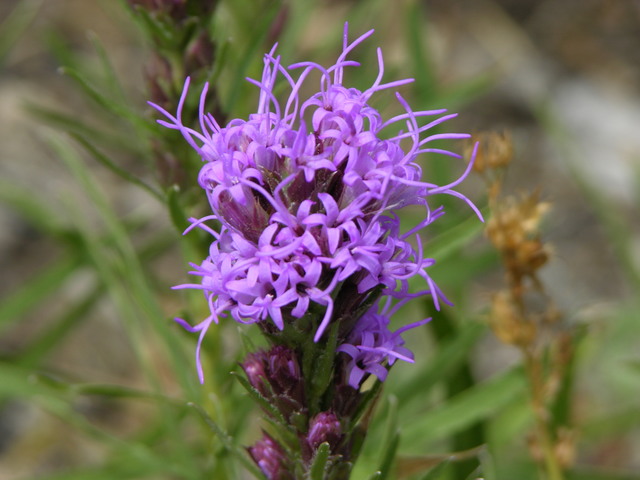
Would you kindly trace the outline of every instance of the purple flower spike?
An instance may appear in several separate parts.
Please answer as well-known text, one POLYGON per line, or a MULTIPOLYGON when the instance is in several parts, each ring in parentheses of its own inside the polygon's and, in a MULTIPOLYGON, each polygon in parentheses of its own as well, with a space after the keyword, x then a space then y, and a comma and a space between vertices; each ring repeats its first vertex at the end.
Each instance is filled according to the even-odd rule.
MULTIPOLYGON (((345 24, 343 50, 334 65, 325 67, 308 61, 284 67, 274 47, 264 58, 264 70, 260 80, 249 79, 260 91, 258 110, 247 119, 234 119, 222 127, 204 109, 206 86, 201 95, 199 132, 185 125, 180 117, 190 83, 187 78, 176 116, 153 104, 166 118, 158 123, 180 132, 201 157, 203 164, 198 180, 205 192, 213 214, 191 222, 214 236, 208 257, 190 273, 201 278, 200 283, 179 286, 203 290, 212 315, 196 327, 186 327, 203 335, 210 323, 228 315, 239 323, 258 323, 267 332, 278 333, 313 311, 314 341, 320 342, 335 319, 345 318, 366 299, 393 298, 396 302, 416 295, 409 290, 409 279, 422 276, 426 289, 419 294, 430 294, 437 309, 446 299, 425 270, 435 262, 424 255, 419 232, 445 213, 441 207, 431 208, 427 198, 440 193, 463 199, 480 217, 478 209, 462 194, 453 190, 469 173, 443 187, 423 180, 417 157, 436 155, 461 156, 433 145, 437 140, 468 138, 467 133, 429 134, 429 130, 455 115, 443 115, 447 110, 414 111, 399 93, 395 96, 404 112, 386 120, 368 102, 374 94, 410 83, 411 78, 383 83, 384 60, 378 48, 379 75, 364 92, 342 84, 347 69, 358 65, 346 56, 374 32, 370 31, 349 43, 345 24), (402 233, 397 212, 408 204, 424 207, 425 218, 413 228, 402 233), (299 96, 303 85, 314 71, 320 74, 319 92, 306 99, 299 96), (280 101, 273 92, 278 81, 288 86, 289 93, 280 101), (203 223, 214 218, 222 225, 216 232, 203 223), (349 297, 349 307, 334 302, 349 297)), ((399 336, 385 331, 387 318, 370 312, 361 319, 355 332, 342 334, 342 351, 353 358, 351 385, 358 385, 363 374, 372 373, 382 380, 387 373, 381 360, 411 359, 410 353, 402 349, 399 336)))

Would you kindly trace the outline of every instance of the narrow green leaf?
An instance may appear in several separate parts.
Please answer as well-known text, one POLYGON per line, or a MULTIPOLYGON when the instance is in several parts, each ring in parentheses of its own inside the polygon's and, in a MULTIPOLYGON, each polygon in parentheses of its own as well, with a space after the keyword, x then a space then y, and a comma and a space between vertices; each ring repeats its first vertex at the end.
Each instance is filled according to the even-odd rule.
POLYGON ((396 453, 400 442, 400 434, 397 430, 392 437, 387 445, 387 447, 382 453, 382 459, 379 472, 381 472, 377 478, 381 480, 389 478, 395 478, 389 476, 396 457, 396 453))
POLYGON ((244 376, 235 372, 230 372, 240 383, 247 392, 261 408, 262 408, 269 414, 282 426, 288 427, 288 424, 283 416, 259 391, 252 386, 244 376))
POLYGON ((448 480, 451 467, 451 459, 446 460, 441 462, 433 468, 428 471, 420 480, 448 480))
POLYGON ((394 393, 400 398, 414 398, 413 393, 419 391, 424 395, 435 385, 445 379, 453 372, 459 369, 468 357, 471 350, 479 339, 487 331, 487 326, 479 322, 471 321, 463 324, 454 338, 442 344, 433 358, 429 360, 427 367, 418 372, 412 377, 397 387, 394 393))
MULTIPOLYGON (((439 262, 444 262, 475 238, 482 234, 486 225, 473 215, 445 231, 429 241, 428 246, 429 255, 434 258, 439 262)), ((481 212, 485 218, 488 216, 488 209, 482 209, 481 212)))
POLYGON ((577 468, 567 473, 567 479, 570 480, 638 480, 638 473, 631 471, 618 471, 611 469, 603 469, 587 468, 581 467, 583 468, 577 468))
POLYGON ((214 62, 207 76, 207 80, 210 84, 215 82, 223 71, 226 65, 228 65, 230 53, 231 53, 231 42, 227 39, 223 39, 217 46, 215 55, 214 62))
POLYGON ((156 37, 159 41, 156 43, 167 45, 176 44, 176 34, 165 23, 156 18, 143 6, 135 7, 135 17, 142 26, 142 30, 151 37, 156 37))
POLYGON ((365 392, 359 405, 355 410, 351 420, 353 425, 356 425, 362 417, 370 416, 375 405, 380 396, 382 389, 382 382, 376 380, 373 386, 365 392))
POLYGON ((425 20, 423 2, 409 2, 406 13, 406 20, 407 48, 410 55, 412 72, 415 79, 414 88, 414 95, 419 102, 426 105, 433 104, 435 99, 438 98, 438 85, 427 49, 423 48, 425 44, 424 39, 426 35, 425 29, 428 24, 425 20))
POLYGON ((469 425, 486 418, 498 410, 518 396, 523 394, 526 388, 526 383, 520 368, 514 368, 477 385, 452 398, 446 403, 423 414, 418 418, 411 418, 409 423, 403 424, 403 445, 421 447, 432 441, 446 437, 465 428, 469 425))
POLYGON ((615 410, 586 422, 580 429, 581 437, 590 441, 596 441, 608 437, 613 438, 620 437, 624 434, 629 432, 636 431, 640 428, 640 409, 635 406, 628 408, 615 410))
POLYGON ((28 345, 16 361, 20 365, 34 367, 65 339, 68 334, 81 322, 85 319, 98 300, 104 296, 103 287, 100 285, 92 290, 77 302, 66 309, 61 316, 54 321, 52 326, 28 345))
POLYGON ((254 463, 246 456, 245 452, 235 445, 232 438, 212 419, 202 407, 193 403, 189 403, 188 406, 194 409, 201 417, 209 427, 214 434, 219 438, 225 448, 241 462, 246 469, 258 478, 264 478, 264 476, 254 463))
POLYGON ((119 385, 84 383, 70 383, 44 373, 39 373, 28 367, 6 363, 0 363, 0 372, 4 378, 13 379, 0 389, 6 396, 13 395, 22 396, 43 395, 54 398, 69 400, 82 395, 96 395, 113 398, 126 398, 159 401, 186 412, 186 407, 183 401, 165 395, 119 385))
POLYGON ((437 262, 433 267, 430 273, 444 287, 448 294, 455 298, 465 298, 470 282, 490 272, 495 272, 498 265, 500 265, 500 257, 498 252, 487 244, 472 252, 466 251, 464 246, 453 255, 448 257, 445 262, 437 262))
POLYGON ((60 72, 74 80, 85 94, 99 105, 103 110, 112 114, 121 120, 126 119, 133 126, 142 131, 155 131, 155 126, 153 123, 143 119, 129 109, 128 105, 124 105, 117 103, 103 93, 97 88, 86 78, 84 74, 71 67, 61 67, 60 72))
POLYGON ((184 410, 184 402, 161 394, 123 386, 119 385, 103 384, 92 384, 70 384, 66 386, 67 390, 74 395, 98 395, 113 398, 132 398, 160 401, 184 410))
POLYGON ((43 201, 31 191, 15 184, 14 182, 0 180, 0 201, 6 204, 24 219, 28 221, 36 228, 46 234, 58 237, 64 233, 65 229, 60 213, 43 201))
MULTIPOLYGON (((423 302, 426 314, 434 319, 430 327, 438 344, 446 342, 457 336, 461 326, 445 311, 437 311, 430 300, 423 302)), ((441 383, 444 389, 445 403, 450 398, 473 387, 476 382, 474 378, 468 356, 466 360, 461 362, 458 368, 449 372, 441 383)), ((484 427, 480 421, 469 425, 464 429, 454 433, 450 439, 450 447, 456 450, 464 450, 485 443, 484 432, 484 427)), ((455 478, 464 478, 478 467, 477 459, 471 459, 464 462, 457 462, 453 467, 454 471, 451 475, 455 478)))
POLYGON ((147 472, 162 472, 175 475, 179 478, 196 478, 184 466, 177 463, 175 458, 154 450, 149 446, 141 443, 125 441, 97 427, 84 418, 74 407, 71 400, 75 397, 71 394, 72 388, 65 388, 65 384, 51 379, 15 365, 0 363, 0 399, 17 397, 28 399, 45 410, 61 419, 67 424, 90 437, 95 439, 122 455, 125 462, 131 465, 136 465, 147 472))
POLYGON ((396 396, 389 396, 387 404, 386 421, 385 432, 383 437, 382 446, 379 456, 382 460, 378 469, 380 473, 379 479, 382 480, 389 478, 400 440, 400 434, 398 428, 398 402, 396 396))
MULTIPOLYGON (((260 16, 252 21, 251 27, 251 31, 247 32, 248 44, 240 56, 240 63, 236 69, 233 78, 240 79, 246 77, 246 73, 251 63, 257 59, 261 47, 276 16, 280 9, 281 1, 279 0, 265 4, 260 16)), ((225 112, 233 112, 237 101, 244 86, 244 82, 235 81, 232 85, 231 91, 226 97, 226 102, 223 106, 225 112)))
MULTIPOLYGON (((98 36, 93 32, 89 32, 88 36, 101 63, 105 80, 109 89, 109 93, 117 96, 118 101, 124 104, 127 104, 131 101, 126 96, 124 89, 117 77, 106 50, 102 44, 98 36)), ((116 101, 116 97, 112 100, 116 101)))
POLYGON ((140 480, 140 470, 128 468, 129 472, 125 472, 122 468, 111 468, 105 465, 101 465, 101 466, 89 469, 67 470, 67 469, 63 472, 38 475, 37 480, 112 480, 117 478, 118 480, 129 479, 140 480))
POLYGON ((0 332, 22 319, 24 315, 34 308, 40 305, 51 295, 58 290, 65 281, 76 269, 81 262, 78 258, 66 257, 58 261, 47 267, 36 276, 16 291, 12 292, 0 302, 0 332))
POLYGON ((27 103, 26 110, 36 118, 56 128, 60 131, 83 136, 85 138, 90 138, 94 144, 99 144, 105 146, 110 146, 117 145, 119 150, 134 155, 142 155, 145 153, 141 143, 129 141, 119 134, 115 133, 111 130, 90 125, 84 119, 80 119, 76 116, 71 114, 67 114, 40 106, 27 103))
POLYGON ((314 362, 314 370, 311 383, 312 387, 312 398, 318 398, 324 395, 333 377, 334 366, 335 362, 339 324, 336 323, 330 327, 326 346, 321 349, 320 353, 314 362))
POLYGON ((125 180, 140 187, 149 193, 158 200, 164 203, 164 196, 158 191, 143 181, 117 165, 106 155, 101 152, 82 135, 72 133, 71 136, 87 150, 92 156, 96 160, 108 169, 125 180))
POLYGON ((14 4, 15 6, 8 14, 0 24, 0 68, 1 68, 7 55, 23 34, 36 16, 44 0, 23 0, 14 4))
MULTIPOLYGON (((73 215, 84 238, 86 248, 96 267, 105 285, 109 290, 120 311, 123 318, 130 320, 124 323, 132 337, 132 344, 149 379, 159 388, 158 373, 152 360, 142 347, 148 341, 149 331, 145 321, 153 325, 153 332, 159 335, 166 347, 171 358, 175 373, 185 393, 192 399, 198 398, 192 377, 188 375, 187 361, 178 339, 170 330, 164 314, 151 287, 145 270, 141 264, 139 255, 132 244, 125 226, 110 204, 100 185, 90 173, 87 167, 73 150, 57 137, 52 136, 49 141, 61 160, 65 163, 92 202, 105 226, 107 239, 112 247, 107 251, 96 236, 95 229, 82 221, 82 214, 73 215)), ((73 210, 74 206, 70 204, 68 208, 73 210)))
POLYGON ((467 474, 459 475, 459 470, 455 468, 456 465, 467 462, 471 460, 476 460, 482 455, 486 453, 487 449, 485 445, 482 445, 466 450, 443 454, 431 455, 424 455, 413 457, 401 457, 398 461, 398 477, 403 478, 407 478, 417 473, 426 473, 426 477, 419 478, 439 478, 443 477, 447 478, 460 479, 467 478, 467 474))
POLYGON ((514 438, 520 437, 522 433, 530 431, 534 423, 533 414, 530 403, 519 398, 515 398, 510 403, 504 404, 498 413, 487 423, 486 434, 487 441, 491 446, 491 448, 495 450, 512 444, 514 438))
POLYGON ((570 349, 572 352, 566 352, 568 356, 568 361, 564 366, 561 379, 558 390, 550 406, 551 420, 556 431, 563 427, 571 427, 573 414, 572 409, 574 402, 574 395, 576 372, 578 367, 577 362, 578 359, 576 353, 587 334, 586 325, 573 330, 571 338, 566 348, 570 349))
MULTIPOLYGON (((163 391, 156 360, 147 346, 158 339, 163 342, 156 344, 164 346, 176 377, 180 384, 186 397, 194 400, 199 398, 201 390, 196 389, 195 382, 188 365, 181 338, 173 333, 153 291, 147 271, 142 266, 140 256, 133 245, 125 225, 113 209, 100 185, 73 149, 59 138, 51 137, 50 144, 72 173, 94 206, 94 220, 98 220, 104 230, 101 235, 93 222, 89 223, 73 202, 67 202, 67 208, 73 213, 72 217, 81 235, 85 249, 116 307, 130 338, 130 342, 142 371, 155 392, 163 391)), ((174 450, 174 463, 189 473, 184 477, 191 478, 197 474, 197 466, 193 464, 192 453, 186 443, 176 442, 174 450)), ((166 432, 177 431, 181 421, 175 410, 160 404, 163 413, 160 417, 166 432)))
POLYGON ((26 369, 2 362, 0 362, 0 377, 2 380, 0 383, 0 399, 5 399, 15 397, 28 397, 39 393, 42 391, 34 384, 35 374, 26 369))
POLYGON ((323 442, 317 449, 313 459, 312 464, 309 471, 309 480, 325 480, 325 475, 327 471, 328 463, 330 452, 330 446, 327 442, 323 442))
POLYGON ((181 233, 185 231, 189 226, 188 217, 181 204, 180 189, 177 185, 170 187, 167 191, 167 204, 171 220, 177 230, 181 233))

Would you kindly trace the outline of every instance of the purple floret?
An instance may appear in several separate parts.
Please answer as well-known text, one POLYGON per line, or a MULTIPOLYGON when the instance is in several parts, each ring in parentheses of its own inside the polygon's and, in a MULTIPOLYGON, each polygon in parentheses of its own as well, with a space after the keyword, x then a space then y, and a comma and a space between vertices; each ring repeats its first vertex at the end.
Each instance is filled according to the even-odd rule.
POLYGON ((389 312, 388 306, 379 314, 377 305, 364 314, 359 320, 346 342, 338 347, 337 351, 347 354, 351 359, 347 366, 348 377, 346 382, 357 390, 365 377, 370 374, 374 375, 381 381, 385 380, 388 372, 387 367, 392 365, 399 359, 410 363, 414 362, 413 352, 404 347, 404 341, 400 334, 410 329, 426 324, 430 318, 404 326, 392 332, 389 328, 391 314, 396 308, 389 312))

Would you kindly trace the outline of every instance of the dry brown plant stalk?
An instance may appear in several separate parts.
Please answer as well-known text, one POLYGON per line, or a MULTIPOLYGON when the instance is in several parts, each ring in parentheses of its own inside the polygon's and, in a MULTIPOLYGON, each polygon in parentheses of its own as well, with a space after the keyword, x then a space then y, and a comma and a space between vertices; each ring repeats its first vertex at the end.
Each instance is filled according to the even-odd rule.
POLYGON ((530 399, 535 420, 535 429, 529 439, 530 452, 540 467, 542 476, 552 480, 564 480, 564 471, 573 463, 575 454, 573 430, 557 423, 552 408, 573 356, 573 332, 564 325, 562 315, 546 291, 538 275, 539 270, 550 261, 553 252, 551 246, 542 240, 540 230, 542 219, 551 207, 550 203, 542 201, 539 188, 516 196, 503 195, 503 181, 505 173, 513 158, 513 146, 509 134, 491 133, 476 134, 474 140, 482 144, 473 169, 483 177, 487 185, 490 218, 487 223, 485 233, 498 252, 505 270, 505 287, 492 295, 489 324, 499 341, 520 349, 530 389, 530 399))

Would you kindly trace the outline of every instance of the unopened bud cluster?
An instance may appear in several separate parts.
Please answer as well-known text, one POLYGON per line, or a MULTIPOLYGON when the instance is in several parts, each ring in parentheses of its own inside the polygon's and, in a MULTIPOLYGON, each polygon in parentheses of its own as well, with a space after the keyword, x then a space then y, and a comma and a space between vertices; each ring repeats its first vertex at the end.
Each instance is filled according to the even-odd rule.
MULTIPOLYGON (((176 108, 182 81, 185 76, 190 76, 200 83, 204 83, 208 79, 216 60, 216 46, 210 30, 211 19, 218 5, 218 0, 127 0, 130 7, 148 35, 151 43, 151 51, 147 61, 143 66, 143 73, 150 101, 172 111, 176 108)), ((156 138, 151 146, 157 169, 159 183, 165 187, 186 186, 186 179, 190 174, 191 166, 187 163, 188 156, 180 153, 183 149, 182 145, 165 138, 156 138)), ((209 102, 217 117, 223 119, 218 98, 214 93, 209 102)), ((198 111, 185 109, 185 116, 195 120, 198 111)))
MULTIPOLYGON (((340 418, 347 419, 354 413, 352 408, 358 404, 348 400, 355 396, 353 390, 342 388, 335 392, 330 409, 311 416, 305 396, 305 380, 302 376, 296 353, 283 345, 277 345, 268 350, 263 350, 249 354, 242 367, 252 387, 267 401, 271 408, 264 412, 275 421, 282 419, 294 430, 297 440, 296 450, 299 456, 298 461, 303 466, 302 471, 311 464, 319 447, 326 442, 332 458, 339 458, 342 462, 350 458, 349 438, 344 434, 340 418)), ((291 478, 280 472, 293 472, 301 467, 283 454, 284 448, 274 437, 266 435, 249 451, 268 478, 291 478)))

